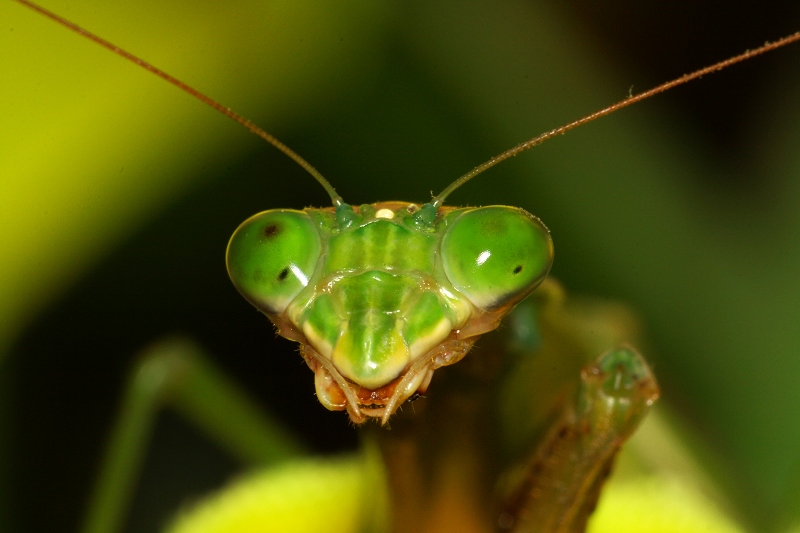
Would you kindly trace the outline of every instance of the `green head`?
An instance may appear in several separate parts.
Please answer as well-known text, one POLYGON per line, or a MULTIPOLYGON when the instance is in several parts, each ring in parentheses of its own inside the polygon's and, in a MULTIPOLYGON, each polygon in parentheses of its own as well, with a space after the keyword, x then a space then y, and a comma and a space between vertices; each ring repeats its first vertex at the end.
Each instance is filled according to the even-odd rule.
POLYGON ((460 360, 479 335, 496 327, 500 319, 545 278, 552 262, 553 247, 548 231, 539 220, 519 208, 498 206, 471 209, 438 208, 395 202, 353 207, 343 204, 334 209, 270 210, 251 217, 236 230, 228 246, 227 262, 231 279, 244 297, 271 318, 283 335, 303 343, 302 353, 316 375, 317 396, 328 409, 347 409, 354 421, 362 421, 366 415, 387 418, 401 402, 416 392, 424 392, 434 369, 460 360))

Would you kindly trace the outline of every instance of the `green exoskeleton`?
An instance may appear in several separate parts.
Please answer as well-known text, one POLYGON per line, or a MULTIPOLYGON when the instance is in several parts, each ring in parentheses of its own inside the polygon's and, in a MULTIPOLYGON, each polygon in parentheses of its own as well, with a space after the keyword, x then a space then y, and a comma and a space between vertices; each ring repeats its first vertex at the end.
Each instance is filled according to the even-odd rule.
POLYGON ((539 220, 520 209, 500 206, 471 209, 436 209, 433 204, 419 205, 389 201, 355 208, 341 202, 335 209, 273 210, 253 216, 236 231, 228 247, 228 266, 233 282, 247 299, 271 318, 282 336, 301 342, 301 353, 314 373, 317 397, 329 410, 347 409, 352 421, 359 424, 369 417, 378 417, 385 423, 406 399, 426 392, 435 369, 458 362, 465 356, 478 336, 497 327, 504 316, 543 281, 552 264, 553 248, 549 233, 539 220))
MULTIPOLYGON (((637 342, 625 316, 568 299, 556 282, 546 279, 554 248, 547 229, 534 216, 514 207, 457 208, 442 205, 452 187, 428 203, 387 202, 351 207, 332 193, 333 208, 266 211, 247 220, 232 237, 228 250, 228 267, 235 285, 249 301, 272 319, 281 334, 300 343, 302 356, 314 373, 317 396, 327 409, 346 410, 355 424, 378 418, 385 427, 365 423, 366 457, 373 468, 351 529, 410 531, 583 531, 620 446, 632 433, 658 395, 657 386, 642 357, 623 341, 637 342), (391 497, 388 513, 381 503, 387 481, 391 497), (467 356, 477 337, 487 337, 467 356), (451 369, 434 373, 435 369, 456 363, 451 369), (503 330, 492 334, 504 316, 503 330)), ((248 494, 231 490, 222 495, 232 504, 224 510, 210 506, 187 515, 176 527, 197 532, 200 522, 240 530, 269 528, 255 516, 245 527, 244 510, 254 500, 254 507, 274 509, 248 494)), ((337 471, 334 503, 343 508, 348 501, 349 482, 359 471, 356 467, 337 471)), ((507 153, 511 155, 542 141, 538 138, 507 153)), ((186 346, 166 345, 174 355, 186 346)), ((485 168, 509 156, 505 154, 481 167, 485 168)), ((639 97, 600 112, 605 114, 639 97)), ((155 374, 161 370, 153 365, 144 368, 155 374)))

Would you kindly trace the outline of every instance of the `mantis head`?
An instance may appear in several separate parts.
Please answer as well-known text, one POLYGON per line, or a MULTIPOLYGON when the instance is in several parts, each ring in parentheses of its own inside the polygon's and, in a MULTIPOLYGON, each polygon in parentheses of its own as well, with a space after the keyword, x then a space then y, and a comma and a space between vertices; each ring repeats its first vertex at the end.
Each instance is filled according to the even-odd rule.
POLYGON ((481 333, 495 329, 505 315, 544 280, 552 264, 553 246, 548 230, 538 219, 519 208, 499 206, 470 209, 440 208, 431 221, 428 208, 400 202, 386 202, 347 210, 339 209, 269 210, 251 217, 236 230, 228 246, 227 261, 231 279, 244 297, 273 320, 281 335, 301 343, 301 351, 315 374, 318 399, 330 410, 346 410, 357 424, 373 416, 385 422, 406 399, 426 391, 435 369, 461 360, 481 333))

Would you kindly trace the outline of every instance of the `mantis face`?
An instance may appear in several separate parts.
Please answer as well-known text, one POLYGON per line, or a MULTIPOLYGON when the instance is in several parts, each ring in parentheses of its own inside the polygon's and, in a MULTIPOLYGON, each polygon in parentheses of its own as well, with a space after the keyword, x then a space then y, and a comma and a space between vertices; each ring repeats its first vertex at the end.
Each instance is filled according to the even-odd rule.
POLYGON ((347 410, 356 424, 371 416, 381 418, 384 424, 404 400, 426 391, 435 369, 455 363, 467 353, 478 336, 496 328, 502 318, 543 281, 552 264, 553 246, 548 230, 539 220, 520 208, 496 206, 473 209, 441 208, 430 221, 431 207, 399 202, 387 202, 353 208, 266 211, 249 218, 236 230, 228 246, 227 261, 230 277, 242 295, 271 319, 282 336, 302 343, 301 353, 314 373, 317 397, 328 410, 347 410))

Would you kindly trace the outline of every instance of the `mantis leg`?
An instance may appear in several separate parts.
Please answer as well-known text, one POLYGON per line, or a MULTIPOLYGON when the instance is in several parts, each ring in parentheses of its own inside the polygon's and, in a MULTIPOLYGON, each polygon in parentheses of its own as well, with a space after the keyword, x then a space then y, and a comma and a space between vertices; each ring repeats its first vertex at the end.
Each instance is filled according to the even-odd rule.
POLYGON ((500 528, 518 533, 578 533, 584 531, 589 517, 597 502, 603 483, 610 473, 614 458, 622 445, 632 434, 658 397, 658 387, 647 365, 638 353, 629 348, 620 348, 608 352, 582 370, 580 387, 575 403, 569 407, 547 436, 525 470, 525 475, 509 499, 499 519, 500 528))
POLYGON ((195 344, 184 339, 170 339, 158 343, 145 350, 133 370, 125 391, 118 421, 113 429, 109 443, 91 499, 82 531, 86 533, 111 533, 119 530, 136 482, 136 476, 142 463, 158 412, 165 407, 173 408, 194 422, 238 458, 249 464, 271 465, 302 454, 304 450, 287 431, 269 417, 220 373, 195 344))

